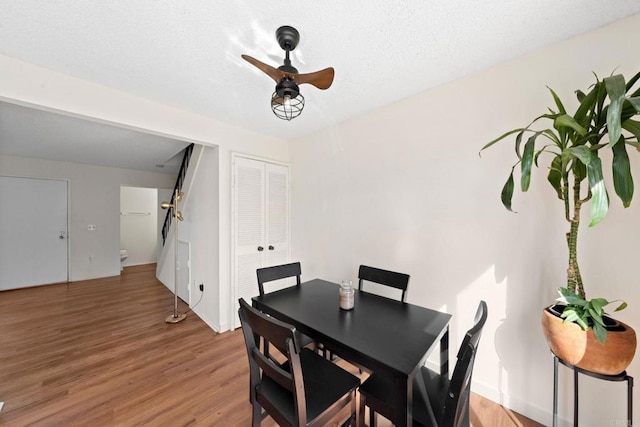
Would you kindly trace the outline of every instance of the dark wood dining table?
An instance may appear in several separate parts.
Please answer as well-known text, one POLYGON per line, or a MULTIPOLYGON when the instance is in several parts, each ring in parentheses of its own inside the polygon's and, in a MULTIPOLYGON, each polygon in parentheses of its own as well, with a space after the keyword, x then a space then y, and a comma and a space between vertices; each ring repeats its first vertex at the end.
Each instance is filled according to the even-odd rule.
POLYGON ((396 420, 392 420, 396 426, 412 426, 413 377, 436 347, 440 344, 440 370, 443 375, 448 375, 448 327, 451 315, 446 313, 356 290, 354 297, 354 309, 346 311, 339 308, 339 285, 325 280, 315 279, 301 284, 252 298, 252 306, 274 317, 293 325, 301 332, 320 342, 341 358, 360 365, 380 375, 384 375, 394 382, 395 407, 400 409, 396 420))

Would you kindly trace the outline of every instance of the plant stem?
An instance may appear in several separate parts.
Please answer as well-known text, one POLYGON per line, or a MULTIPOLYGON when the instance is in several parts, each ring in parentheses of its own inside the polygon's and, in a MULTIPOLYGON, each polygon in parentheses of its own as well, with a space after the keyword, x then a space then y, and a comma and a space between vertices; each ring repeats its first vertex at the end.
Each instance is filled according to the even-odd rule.
MULTIPOLYGON (((574 177, 573 195, 574 211, 574 216, 569 220, 570 224, 570 231, 566 234, 569 253, 569 261, 567 271, 567 288, 585 299, 583 283, 577 259, 577 241, 580 218, 580 212, 583 200, 580 200, 580 181, 574 177)), ((568 210, 569 202, 568 197, 565 197, 565 210, 568 210)), ((565 180, 565 188, 569 186, 565 180)))

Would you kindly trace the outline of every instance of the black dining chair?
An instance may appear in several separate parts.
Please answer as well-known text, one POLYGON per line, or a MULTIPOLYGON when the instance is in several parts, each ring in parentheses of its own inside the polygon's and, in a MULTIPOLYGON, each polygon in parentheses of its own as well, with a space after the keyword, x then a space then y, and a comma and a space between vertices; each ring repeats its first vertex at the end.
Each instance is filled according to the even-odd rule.
MULTIPOLYGON (((371 282, 401 290, 400 302, 406 302, 406 291, 408 287, 410 276, 405 274, 362 265, 360 265, 358 275, 358 287, 359 291, 363 291, 363 282, 371 282)), ((329 359, 333 359, 333 358, 329 351, 325 351, 329 359)), ((359 367, 360 373, 362 373, 362 367, 359 367)))
POLYGON ((265 295, 265 291, 264 286, 266 282, 271 282, 288 278, 296 278, 296 285, 300 285, 301 281, 301 263, 298 262, 256 269, 260 297, 265 295))
POLYGON ((410 276, 406 274, 381 269, 362 265, 360 264, 358 276, 358 287, 359 291, 363 291, 363 282, 372 282, 401 290, 401 297, 399 301, 406 302, 406 292, 409 282, 410 276))
POLYGON ((314 352, 300 346, 300 336, 295 327, 266 315, 250 306, 244 299, 240 299, 238 312, 242 327, 249 360, 250 378, 250 402, 252 406, 252 426, 259 426, 264 418, 269 415, 281 426, 323 426, 345 408, 350 405, 349 416, 342 426, 355 425, 357 417, 356 391, 361 382, 358 378, 314 352), (278 364, 260 350, 260 340, 268 342, 286 356, 284 363, 278 364))
MULTIPOLYGON (((429 427, 469 427, 469 409, 470 387, 473 368, 479 342, 488 314, 486 301, 480 301, 475 317, 474 325, 466 334, 460 347, 457 357, 457 362, 451 379, 423 366, 415 376, 413 384, 413 412, 414 425, 429 427)), ((379 413, 391 421, 395 419, 393 388, 391 381, 374 373, 360 386, 360 426, 364 426, 365 405, 370 408, 370 427, 375 427, 375 414, 379 413)))
MULTIPOLYGON (((299 286, 301 282, 301 262, 295 262, 286 264, 261 268, 256 270, 258 283, 259 293, 260 297, 265 295, 265 283, 272 282, 279 280, 296 277, 296 286, 299 286)), ((303 347, 312 347, 321 353, 323 350, 320 345, 316 343, 313 339, 301 333, 300 345, 303 347)), ((268 343, 265 343, 265 353, 269 355, 269 350, 268 343)))

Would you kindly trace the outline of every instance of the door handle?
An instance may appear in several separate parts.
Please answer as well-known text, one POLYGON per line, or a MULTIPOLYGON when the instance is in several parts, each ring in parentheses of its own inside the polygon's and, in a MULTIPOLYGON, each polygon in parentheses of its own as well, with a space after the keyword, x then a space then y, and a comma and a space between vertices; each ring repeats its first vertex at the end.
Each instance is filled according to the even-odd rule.
POLYGON ((274 250, 275 249, 274 246, 270 245, 269 245, 268 249, 270 250, 274 250))
POLYGON ((259 251, 263 251, 265 249, 261 246, 258 246, 257 250, 259 251))

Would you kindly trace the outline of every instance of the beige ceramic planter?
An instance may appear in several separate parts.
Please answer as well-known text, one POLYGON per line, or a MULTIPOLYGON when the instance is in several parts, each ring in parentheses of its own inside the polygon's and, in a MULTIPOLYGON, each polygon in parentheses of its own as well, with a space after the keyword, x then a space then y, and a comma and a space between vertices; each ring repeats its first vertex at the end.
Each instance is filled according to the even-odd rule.
POLYGON ((621 331, 609 331, 604 345, 598 342, 592 330, 585 331, 578 325, 574 323, 564 323, 562 319, 544 308, 542 319, 542 326, 543 332, 552 352, 561 359, 582 369, 606 375, 616 375, 624 371, 630 364, 635 354, 636 348, 636 335, 634 329, 620 321, 621 331))

